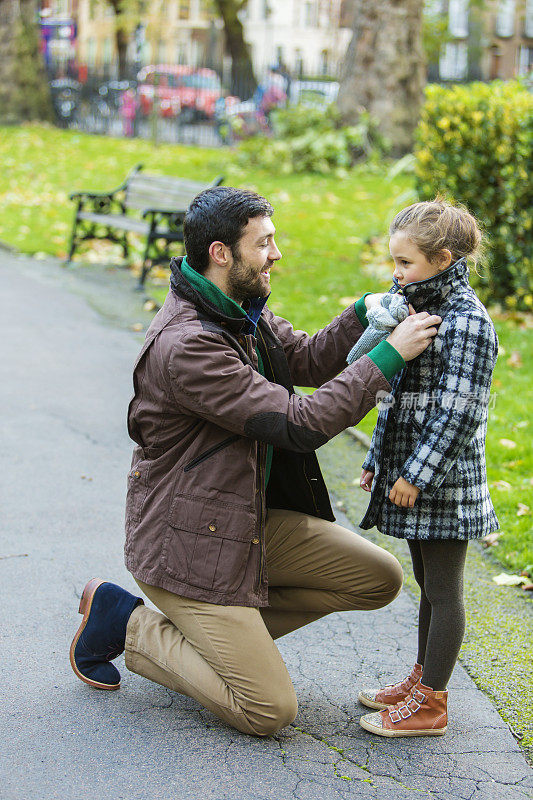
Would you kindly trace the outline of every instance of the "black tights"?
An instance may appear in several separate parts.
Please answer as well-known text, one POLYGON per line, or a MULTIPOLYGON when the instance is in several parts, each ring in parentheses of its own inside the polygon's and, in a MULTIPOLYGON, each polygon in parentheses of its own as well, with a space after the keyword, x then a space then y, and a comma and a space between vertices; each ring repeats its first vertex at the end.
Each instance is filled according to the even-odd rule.
POLYGON ((463 576, 468 542, 459 540, 434 540, 428 541, 408 540, 415 578, 421 590, 418 631, 418 661, 423 667, 422 683, 436 691, 445 690, 458 657, 465 630, 465 615, 463 595, 463 576))

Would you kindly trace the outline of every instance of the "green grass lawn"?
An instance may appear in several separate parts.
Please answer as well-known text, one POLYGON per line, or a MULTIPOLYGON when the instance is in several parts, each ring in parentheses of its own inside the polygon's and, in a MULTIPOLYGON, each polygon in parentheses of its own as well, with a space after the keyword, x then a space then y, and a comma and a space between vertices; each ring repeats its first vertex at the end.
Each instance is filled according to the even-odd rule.
MULTIPOLYGON (((254 188, 274 202, 278 245, 284 255, 272 274, 273 293, 270 306, 274 312, 289 317, 295 326, 313 332, 365 291, 386 289, 390 282, 387 263, 370 263, 361 257, 367 238, 385 233, 392 214, 413 200, 411 177, 387 178, 387 168, 358 167, 345 179, 306 175, 278 176, 261 170, 242 170, 233 163, 232 154, 228 149, 211 150, 182 146, 162 145, 155 147, 147 141, 115 139, 60 130, 41 126, 26 126, 0 129, 0 159, 4 168, 0 174, 0 239, 25 252, 65 256, 74 208, 67 195, 79 189, 108 190, 119 184, 130 168, 141 161, 148 171, 209 181, 220 172, 226 174, 225 184, 254 188)), ((487 451, 489 483, 503 533, 498 544, 490 550, 508 572, 528 568, 533 574, 533 550, 531 517, 533 486, 531 360, 531 318, 493 313, 502 351, 497 365, 493 389, 495 398, 490 417, 487 451)), ((360 425, 370 435, 375 416, 373 411, 360 425)), ((98 258, 115 257, 116 248, 98 249, 98 258)), ((153 282, 150 286, 160 301, 167 290, 153 282)))

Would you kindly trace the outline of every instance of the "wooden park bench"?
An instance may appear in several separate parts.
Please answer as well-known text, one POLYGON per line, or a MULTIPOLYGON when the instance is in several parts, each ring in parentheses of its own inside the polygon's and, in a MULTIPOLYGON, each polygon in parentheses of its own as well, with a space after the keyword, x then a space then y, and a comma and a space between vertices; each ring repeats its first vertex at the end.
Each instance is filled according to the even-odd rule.
POLYGON ((121 245, 126 259, 129 254, 128 232, 133 232, 146 238, 142 270, 139 283, 141 289, 151 267, 157 264, 168 263, 171 257, 171 244, 183 242, 183 223, 186 211, 194 197, 202 190, 220 185, 224 176, 218 176, 211 184, 171 177, 151 175, 142 172, 142 165, 137 165, 129 174, 121 185, 110 192, 77 192, 70 195, 70 199, 77 202, 69 252, 66 263, 70 262, 79 243, 84 240, 93 239, 111 240, 121 245))

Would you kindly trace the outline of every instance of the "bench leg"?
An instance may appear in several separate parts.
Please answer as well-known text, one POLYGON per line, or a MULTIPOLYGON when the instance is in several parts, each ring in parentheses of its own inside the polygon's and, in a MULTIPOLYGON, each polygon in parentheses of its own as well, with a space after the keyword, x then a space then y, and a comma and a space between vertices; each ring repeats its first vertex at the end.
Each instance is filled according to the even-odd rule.
POLYGON ((74 221, 70 240, 69 251, 68 255, 65 262, 68 265, 71 261, 77 245, 76 237, 77 223, 78 222, 77 217, 77 213, 76 213, 74 221))
POLYGON ((144 258, 143 265, 140 277, 139 276, 139 281, 136 287, 137 291, 142 291, 144 288, 144 284, 147 276, 152 266, 152 261, 148 258, 144 258))
POLYGON ((123 251, 123 256, 125 260, 129 257, 129 245, 127 237, 127 233, 124 233, 124 236, 120 244, 121 244, 123 251))

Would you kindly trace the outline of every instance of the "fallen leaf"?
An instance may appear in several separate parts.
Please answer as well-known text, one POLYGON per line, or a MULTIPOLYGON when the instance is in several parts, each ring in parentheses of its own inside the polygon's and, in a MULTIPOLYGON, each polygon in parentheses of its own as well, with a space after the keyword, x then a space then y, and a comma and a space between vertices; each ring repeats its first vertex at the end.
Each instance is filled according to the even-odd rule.
POLYGON ((352 297, 343 297, 339 299, 339 303, 343 306, 348 306, 355 303, 357 299, 358 298, 352 297))
POLYGON ((497 546, 499 537, 503 534, 500 532, 496 532, 489 534, 481 539, 483 546, 487 548, 493 546, 497 546))
POLYGON ((501 573, 498 575, 493 577, 493 581, 499 585, 506 586, 516 586, 529 583, 528 579, 523 576, 514 575, 514 574, 501 573))
POLYGON ((525 504, 521 502, 518 503, 518 508, 516 516, 520 517, 521 516, 526 516, 530 514, 530 507, 525 504))
POLYGON ((512 486, 510 483, 504 480, 499 480, 491 484, 491 487, 495 488, 495 489, 508 491, 511 490, 512 486))
POLYGON ((522 359, 520 351, 512 351, 511 356, 508 358, 506 363, 510 366, 516 368, 521 368, 523 365, 522 359))
POLYGON ((142 331, 144 326, 143 325, 143 324, 139 322, 131 325, 131 330, 136 331, 142 331))
POLYGON ((524 428, 529 426, 529 420, 522 420, 513 425, 513 430, 524 428))
POLYGON ((143 305, 143 310, 148 311, 159 310, 159 307, 157 303, 152 299, 148 299, 143 305))
POLYGON ((516 443, 512 440, 503 438, 499 440, 499 444, 504 447, 509 449, 513 449, 516 447, 516 443))

